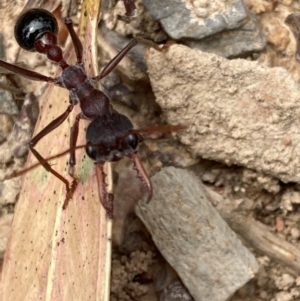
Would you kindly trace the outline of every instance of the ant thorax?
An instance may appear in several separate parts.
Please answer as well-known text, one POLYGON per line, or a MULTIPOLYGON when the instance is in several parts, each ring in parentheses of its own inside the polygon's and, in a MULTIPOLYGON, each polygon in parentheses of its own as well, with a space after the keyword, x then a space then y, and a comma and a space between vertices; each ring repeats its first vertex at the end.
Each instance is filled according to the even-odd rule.
POLYGON ((82 64, 76 64, 74 65, 68 66, 67 68, 63 69, 61 76, 59 78, 59 82, 61 86, 69 90, 73 90, 76 91, 76 87, 77 88, 81 85, 86 82, 88 77, 87 77, 86 73, 82 64))

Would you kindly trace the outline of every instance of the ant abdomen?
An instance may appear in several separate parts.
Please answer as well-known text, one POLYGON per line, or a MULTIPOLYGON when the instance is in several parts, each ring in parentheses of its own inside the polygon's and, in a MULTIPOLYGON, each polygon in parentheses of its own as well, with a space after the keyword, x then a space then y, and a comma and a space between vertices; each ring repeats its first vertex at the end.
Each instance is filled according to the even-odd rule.
POLYGON ((49 12, 43 9, 32 9, 28 10, 21 14, 17 21, 15 26, 14 31, 15 38, 18 43, 20 47, 28 51, 38 51, 44 53, 50 48, 54 45, 56 45, 56 35, 58 31, 58 25, 56 20, 54 16, 49 12), (36 45, 37 41, 39 43, 36 45))

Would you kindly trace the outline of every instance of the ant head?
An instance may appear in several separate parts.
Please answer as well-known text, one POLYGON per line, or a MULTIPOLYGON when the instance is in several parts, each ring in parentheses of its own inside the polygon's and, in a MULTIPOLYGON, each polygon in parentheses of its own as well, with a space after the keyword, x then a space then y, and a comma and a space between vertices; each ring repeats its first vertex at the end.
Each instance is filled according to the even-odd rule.
POLYGON ((136 133, 132 133, 133 126, 130 120, 124 115, 114 112, 114 113, 105 115, 94 119, 88 126, 86 134, 86 138, 89 145, 86 148, 87 155, 95 161, 95 162, 102 163, 109 161, 117 161, 124 157, 136 153, 139 143, 143 140, 141 135, 136 133))
POLYGON ((18 43, 20 47, 28 51, 37 51, 42 52, 36 49, 38 40, 43 40, 42 43, 45 44, 45 43, 51 46, 56 45, 56 35, 58 31, 58 27, 57 22, 55 18, 51 13, 46 10, 42 9, 30 9, 21 14, 18 19, 15 26, 14 31, 15 38, 18 43))

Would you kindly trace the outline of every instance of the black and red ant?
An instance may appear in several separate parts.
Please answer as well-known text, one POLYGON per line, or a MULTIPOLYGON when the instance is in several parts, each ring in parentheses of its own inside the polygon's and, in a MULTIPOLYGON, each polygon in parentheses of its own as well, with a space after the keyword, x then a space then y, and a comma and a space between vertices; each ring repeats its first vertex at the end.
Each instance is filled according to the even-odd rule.
MULTIPOLYGON (((57 38, 58 26, 55 17, 49 12, 43 9, 30 9, 20 15, 14 29, 15 37, 20 47, 28 51, 35 51, 47 55, 48 59, 57 63, 62 69, 61 76, 54 78, 46 76, 0 60, 0 66, 28 79, 50 83, 69 90, 69 99, 70 103, 65 112, 56 118, 32 139, 29 144, 29 148, 42 166, 65 184, 67 193, 63 208, 65 209, 76 188, 78 181, 75 175, 74 168, 76 164, 75 152, 80 120, 86 119, 91 121, 87 128, 86 135, 87 144, 86 149, 87 155, 95 161, 100 192, 100 200, 108 215, 112 215, 112 204, 113 196, 107 192, 103 167, 105 162, 112 161, 117 161, 126 156, 132 159, 135 168, 149 195, 148 202, 152 199, 152 186, 138 154, 138 146, 143 140, 138 130, 134 130, 132 122, 125 116, 114 110, 108 97, 101 91, 96 88, 96 82, 108 75, 134 46, 138 44, 137 39, 132 39, 125 48, 118 53, 106 66, 99 75, 90 78, 86 73, 82 61, 83 49, 82 44, 74 30, 72 21, 68 16, 64 22, 70 34, 76 54, 77 62, 73 65, 68 65, 63 56, 62 50, 57 44, 57 38), (81 111, 76 117, 71 129, 70 140, 69 173, 73 180, 71 184, 67 179, 53 169, 50 165, 34 147, 44 137, 62 124, 73 110, 74 106, 79 103, 81 111)), ((124 1, 127 12, 127 17, 134 13, 133 1, 124 1)), ((15 173, 8 178, 21 174, 15 173)))

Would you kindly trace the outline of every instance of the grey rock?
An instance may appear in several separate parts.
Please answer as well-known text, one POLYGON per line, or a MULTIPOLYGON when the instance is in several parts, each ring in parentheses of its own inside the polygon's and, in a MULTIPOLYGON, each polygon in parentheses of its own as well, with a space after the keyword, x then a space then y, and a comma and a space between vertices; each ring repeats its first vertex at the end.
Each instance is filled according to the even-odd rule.
POLYGON ((197 7, 191 1, 177 0, 143 0, 143 3, 155 20, 160 21, 164 29, 169 36, 174 39, 179 39, 188 38, 199 39, 216 33, 226 29, 230 29, 239 27, 242 21, 247 18, 247 11, 242 0, 236 0, 229 5, 223 1, 219 0, 211 1, 205 1, 197 7))
POLYGON ((185 44, 191 48, 195 48, 207 52, 214 53, 223 57, 230 58, 246 55, 253 52, 258 52, 263 50, 266 46, 266 40, 261 30, 259 23, 257 22, 257 18, 253 15, 251 15, 247 22, 242 26, 236 29, 221 32, 209 37, 203 39, 199 41, 197 40, 191 40, 185 41, 185 44))
MULTIPOLYGON (((108 29, 103 21, 100 24, 101 29, 101 33, 103 37, 107 42, 109 44, 115 48, 118 52, 122 50, 130 41, 130 39, 119 34, 116 31, 108 29)), ((127 56, 130 58, 139 66, 142 71, 146 71, 147 67, 144 60, 144 56, 147 48, 145 45, 139 44, 133 48, 128 54, 127 56)))
POLYGON ((233 293, 251 279, 258 268, 255 258, 242 244, 206 197, 207 190, 196 177, 186 170, 177 169, 169 167, 156 174, 152 179, 154 191, 153 201, 147 205, 145 199, 139 202, 136 208, 136 212, 152 235, 153 240, 164 257, 176 271, 191 294, 196 301, 205 300, 223 301, 228 299, 233 293))

